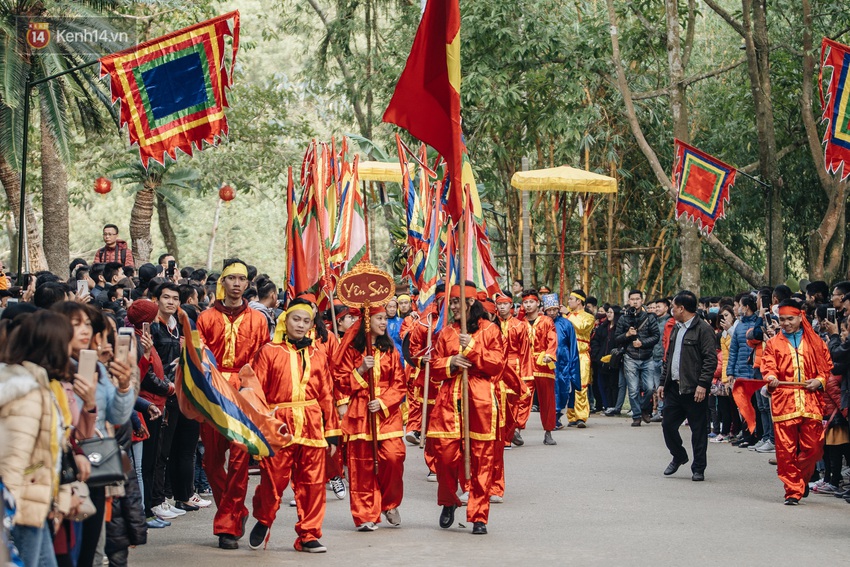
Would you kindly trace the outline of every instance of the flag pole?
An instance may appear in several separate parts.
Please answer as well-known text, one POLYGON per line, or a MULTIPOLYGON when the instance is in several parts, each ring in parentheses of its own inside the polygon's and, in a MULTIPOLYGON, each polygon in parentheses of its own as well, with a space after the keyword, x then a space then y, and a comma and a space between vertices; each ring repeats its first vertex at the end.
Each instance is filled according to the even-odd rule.
MULTIPOLYGON (((379 469, 378 456, 378 439, 376 413, 369 411, 370 430, 372 439, 372 451, 374 472, 377 478, 379 469)), ((363 314, 365 326, 366 344, 366 356, 373 356, 371 333, 370 308, 370 304, 367 300, 363 307, 363 314)), ((369 397, 370 401, 375 400, 375 366, 371 370, 368 382, 369 390, 369 397)), ((378 372, 381 372, 379 367, 378 372)))
POLYGON ((428 326, 428 330, 426 346, 426 353, 428 360, 425 365, 421 423, 420 428, 420 441, 419 446, 424 449, 426 442, 429 392, 430 372, 431 367, 430 362, 430 355, 432 347, 433 333, 433 324, 431 318, 431 313, 427 315, 428 326))
MULTIPOLYGON (((458 254, 458 267, 460 295, 460 325, 462 334, 467 334, 467 311, 465 287, 465 269, 467 249, 467 235, 465 218, 461 220, 458 250, 463 252, 458 254)), ((464 368, 462 372, 462 381, 461 385, 462 397, 462 414, 464 449, 464 465, 465 477, 468 481, 471 477, 471 457, 469 419, 469 384, 468 369, 464 368)))

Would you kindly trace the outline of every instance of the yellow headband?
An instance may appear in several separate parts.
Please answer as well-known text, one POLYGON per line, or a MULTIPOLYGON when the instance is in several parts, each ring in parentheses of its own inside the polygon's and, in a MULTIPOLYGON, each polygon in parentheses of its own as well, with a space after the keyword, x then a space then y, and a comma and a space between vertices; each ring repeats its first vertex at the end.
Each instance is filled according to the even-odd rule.
POLYGON ((586 300, 586 298, 581 296, 580 294, 573 292, 569 295, 575 298, 581 300, 579 301, 585 302, 586 300))
POLYGON ((286 320, 289 315, 290 314, 296 311, 302 311, 308 314, 312 319, 313 315, 313 310, 310 305, 300 304, 291 306, 279 316, 277 320, 273 339, 272 343, 279 344, 283 343, 286 332, 286 320))
POLYGON ((402 294, 397 296, 397 301, 408 300, 406 301, 411 301, 411 296, 407 294, 402 294))
POLYGON ((223 280, 230 275, 241 275, 247 278, 248 274, 247 265, 237 262, 227 266, 222 272, 217 282, 216 295, 216 299, 220 301, 224 300, 225 296, 225 291, 223 285, 223 280))

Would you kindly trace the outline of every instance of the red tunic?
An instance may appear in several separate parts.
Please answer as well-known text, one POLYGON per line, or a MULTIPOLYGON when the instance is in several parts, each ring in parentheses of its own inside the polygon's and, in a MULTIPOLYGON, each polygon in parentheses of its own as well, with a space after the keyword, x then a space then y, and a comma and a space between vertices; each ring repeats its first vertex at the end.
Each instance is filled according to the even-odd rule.
POLYGON ((291 343, 285 342, 280 344, 267 343, 258 353, 252 366, 261 384, 269 407, 275 409, 276 417, 286 423, 288 430, 293 436, 292 443, 316 447, 326 447, 325 435, 336 428, 336 412, 333 407, 332 384, 328 377, 327 357, 319 347, 313 345, 297 351, 291 343))
POLYGON ((500 326, 505 343, 506 349, 507 366, 511 367, 516 375, 525 381, 533 380, 533 371, 531 352, 531 329, 528 323, 511 316, 506 320, 500 321, 500 326))
MULTIPOLYGON (((505 362, 503 340, 499 327, 489 321, 481 320, 477 331, 471 334, 472 340, 462 354, 473 363, 468 372, 470 413, 469 420, 470 438, 475 440, 490 441, 497 439, 497 420, 498 416, 495 389, 496 384, 501 377, 505 362)), ((461 384, 462 370, 457 368, 453 371, 451 367, 451 357, 461 353, 459 338, 460 330, 458 324, 442 329, 436 344, 430 376, 432 383, 440 385, 436 403, 429 421, 427 436, 431 438, 458 439, 462 437, 461 422, 458 409, 458 402, 461 398, 461 384)))
POLYGON ((246 302, 241 308, 229 309, 216 300, 213 307, 202 312, 197 319, 197 328, 201 339, 205 346, 211 350, 214 356, 219 370, 238 390, 241 385, 237 374, 245 364, 249 364, 263 345, 269 342, 268 322, 263 314, 248 307, 246 302))
MULTIPOLYGON (((830 354, 825 344, 820 340, 810 342, 802 339, 799 346, 796 350, 782 332, 766 342, 761 361, 763 377, 767 380, 777 379, 781 381, 802 382, 812 379, 819 379, 825 387, 829 373, 828 369, 832 366, 830 354)), ((811 392, 801 388, 779 387, 771 393, 771 408, 774 422, 781 422, 800 417, 821 420, 823 413, 823 400, 822 391, 811 392)))
POLYGON ((554 379, 555 377, 554 371, 557 352, 557 332, 555 328, 554 323, 550 317, 539 315, 531 324, 531 342, 533 377, 549 378, 554 379), (543 357, 548 354, 552 361, 548 363, 543 363, 543 357))
MULTIPOLYGON (((387 352, 382 352, 376 349, 372 352, 376 362, 372 372, 375 380, 375 398, 381 402, 381 411, 376 413, 378 441, 403 436, 403 425, 400 405, 406 392, 404 375, 398 353, 394 348, 387 352)), ((343 387, 347 387, 349 406, 342 423, 342 431, 348 440, 372 440, 372 435, 367 405, 370 400, 368 379, 360 375, 357 369, 362 363, 364 356, 350 345, 338 356, 335 370, 336 378, 343 387)))

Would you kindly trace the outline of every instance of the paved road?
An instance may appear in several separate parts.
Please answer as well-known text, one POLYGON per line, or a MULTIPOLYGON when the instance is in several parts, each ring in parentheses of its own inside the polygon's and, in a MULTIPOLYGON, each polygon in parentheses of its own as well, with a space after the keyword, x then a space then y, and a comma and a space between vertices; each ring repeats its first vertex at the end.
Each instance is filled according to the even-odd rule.
POLYGON ((241 550, 221 551, 211 532, 212 508, 188 514, 164 530, 151 530, 148 544, 131 552, 132 566, 193 565, 232 567, 247 561, 256 567, 286 564, 369 565, 515 565, 530 559, 578 565, 707 565, 711 563, 746 565, 813 565, 846 562, 849 504, 833 497, 813 494, 797 507, 783 506, 783 489, 767 456, 723 444, 710 444, 705 483, 692 483, 687 466, 670 478, 660 474, 671 458, 665 449, 659 423, 631 429, 629 418, 591 417, 587 430, 567 429, 554 433, 558 446, 544 446, 537 414, 532 414, 524 447, 506 452, 507 484, 506 503, 492 506, 488 536, 471 536, 471 525, 444 530, 437 526, 436 484, 424 481, 427 471, 418 448, 408 448, 405 475, 405 497, 401 508, 402 526, 365 533, 355 532, 346 501, 339 501, 329 492, 323 539, 329 553, 312 557, 293 551, 295 508, 281 508, 267 550, 251 552, 244 537, 241 550))

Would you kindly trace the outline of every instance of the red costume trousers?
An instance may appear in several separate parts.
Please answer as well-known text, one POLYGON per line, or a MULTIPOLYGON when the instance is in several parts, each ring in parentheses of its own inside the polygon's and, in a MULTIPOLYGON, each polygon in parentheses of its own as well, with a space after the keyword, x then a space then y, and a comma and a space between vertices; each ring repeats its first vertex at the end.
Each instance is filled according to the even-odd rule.
POLYGON ((551 431, 555 429, 556 423, 555 382, 553 378, 539 377, 534 377, 534 383, 537 394, 539 414, 544 431, 551 431))
POLYGON ((200 428, 200 437, 204 447, 203 467, 207 476, 217 508, 214 520, 213 529, 215 535, 229 534, 238 537, 242 537, 244 529, 243 522, 249 513, 245 505, 248 484, 249 454, 231 443, 210 425, 203 423, 200 428), (229 450, 229 459, 225 456, 229 450))
POLYGON ((408 411, 408 415, 406 427, 406 431, 421 431, 422 417, 422 403, 413 395, 407 395, 408 411))
POLYGON ((374 464, 371 440, 349 440, 348 445, 348 453, 350 508, 356 527, 368 522, 380 523, 381 513, 387 510, 400 507, 403 496, 403 476, 405 453, 404 443, 400 437, 378 441, 378 476, 374 472, 374 464))
POLYGON ((297 511, 298 521, 295 525, 295 530, 298 535, 297 548, 299 543, 319 539, 322 535, 321 529, 326 507, 325 472, 327 449, 320 447, 311 447, 297 444, 293 444, 277 452, 274 457, 264 459, 260 463, 261 477, 253 498, 253 515, 261 523, 270 527, 273 523, 280 505, 281 495, 292 479, 297 511))
POLYGON ((497 439, 494 443, 494 461, 490 494, 501 497, 504 496, 505 490, 504 451, 505 453, 505 442, 497 439))
MULTIPOLYGON (((482 441, 471 439, 471 478, 467 484, 469 495, 467 509, 467 521, 488 523, 490 504, 489 500, 493 476, 495 456, 495 444, 500 441, 482 441)), ((442 506, 461 505, 457 494, 459 485, 464 485, 464 460, 462 439, 438 439, 433 440, 433 447, 436 458, 438 485, 438 504, 442 506)))
POLYGON ((515 403, 516 407, 516 427, 520 429, 525 429, 528 420, 530 416, 535 388, 535 380, 528 380, 524 383, 528 388, 528 394, 526 398, 520 399, 519 395, 509 395, 509 403, 515 403))
POLYGON ((778 476, 785 486, 785 497, 802 498, 807 484, 811 478, 817 463, 822 458, 824 442, 824 429, 821 421, 807 418, 795 418, 790 420, 774 423, 777 467, 778 476))

